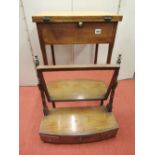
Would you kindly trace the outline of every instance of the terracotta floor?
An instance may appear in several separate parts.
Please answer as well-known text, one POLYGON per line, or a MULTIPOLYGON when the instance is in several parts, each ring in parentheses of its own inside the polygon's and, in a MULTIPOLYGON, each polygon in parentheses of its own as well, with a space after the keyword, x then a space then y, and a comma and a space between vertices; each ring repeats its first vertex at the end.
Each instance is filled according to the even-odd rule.
MULTIPOLYGON (((120 128, 118 132, 117 137, 111 139, 98 142, 91 143, 85 144, 74 144, 70 145, 52 144, 43 143, 40 139, 38 133, 40 121, 43 114, 42 113, 41 98, 37 87, 20 87, 20 155, 134 155, 134 80, 124 80, 119 82, 114 101, 114 108, 113 110, 118 121, 120 126, 120 128)), ((72 106, 91 105, 95 105, 100 103, 98 102, 77 102, 75 103, 67 103, 67 105, 72 106)), ((58 106, 66 106, 66 103, 58 103, 58 106)))

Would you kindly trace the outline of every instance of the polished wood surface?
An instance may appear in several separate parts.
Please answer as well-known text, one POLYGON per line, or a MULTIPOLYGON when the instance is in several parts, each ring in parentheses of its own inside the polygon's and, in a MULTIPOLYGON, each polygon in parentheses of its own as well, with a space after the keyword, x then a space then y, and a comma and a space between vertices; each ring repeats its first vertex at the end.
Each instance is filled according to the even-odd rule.
POLYGON ((37 67, 37 73, 39 80, 39 86, 42 98, 43 109, 44 115, 40 128, 40 135, 41 139, 45 142, 58 143, 83 143, 97 141, 108 138, 116 136, 118 128, 118 126, 113 115, 112 111, 112 107, 115 89, 117 85, 117 78, 119 70, 119 65, 75 65, 72 66, 70 65, 61 66, 41 66, 37 67), (114 70, 114 72, 108 88, 106 88, 103 82, 94 80, 87 79, 76 79, 53 81, 46 83, 42 72, 63 71, 71 71, 76 71, 78 70, 86 72, 88 70, 101 70, 99 71, 108 70, 114 70), (51 100, 54 96, 62 99, 59 101, 66 101, 66 99, 77 101, 80 95, 82 96, 83 100, 95 100, 88 97, 94 97, 95 94, 101 102, 100 107, 89 107, 81 108, 83 107, 75 108, 55 108, 55 101, 59 100, 51 100), (53 109, 49 110, 46 103, 45 94, 48 101, 53 102, 53 109), (103 101, 109 98, 107 97, 111 98, 110 99, 105 109, 103 106, 103 101), (103 94, 101 100, 100 96, 101 91, 103 94))
POLYGON ((106 110, 102 107, 78 107, 74 108, 62 108, 50 109, 49 115, 43 117, 40 126, 40 132, 39 130, 40 135, 43 139, 43 140, 47 141, 51 140, 53 142, 66 143, 68 142, 73 143, 71 142, 78 143, 82 143, 82 139, 85 143, 86 140, 88 142, 95 141, 101 138, 103 139, 107 137, 115 136, 117 131, 119 127, 117 122, 113 113, 106 112, 106 110), (73 141, 74 135, 76 139, 78 136, 78 141, 73 141), (71 137, 70 141, 67 141, 67 137, 68 138, 71 137), (101 137, 97 139, 93 139, 96 137, 101 137), (47 139, 47 135, 48 137, 50 139, 47 139))
POLYGON ((48 82, 47 85, 48 92, 50 96, 50 100, 52 101, 56 101, 73 100, 78 100, 95 99, 103 99, 105 94, 107 90, 106 86, 103 81, 96 80, 84 79, 79 79, 77 80, 60 80, 48 82))
POLYGON ((43 17, 48 17, 50 22, 72 22, 85 21, 90 22, 95 21, 102 22, 104 21, 104 17, 110 17, 108 16, 112 17, 111 21, 114 22, 123 20, 122 19, 122 15, 108 13, 96 11, 53 11, 51 12, 45 12, 39 13, 33 16, 32 18, 33 22, 44 22, 43 17))
MULTIPOLYGON (((71 65, 73 66, 41 66, 37 67, 37 74, 39 79, 39 83, 38 85, 41 93, 44 116, 41 123, 40 128, 40 135, 41 139, 45 142, 60 143, 78 143, 91 142, 112 137, 116 135, 118 129, 118 125, 112 112, 112 107, 115 89, 117 84, 117 78, 119 70, 119 66, 115 65, 71 65), (53 81, 46 83, 45 78, 44 80, 43 72, 64 71, 85 71, 96 70, 102 71, 105 70, 113 70, 114 73, 107 89, 103 81, 99 81, 88 79, 68 79, 53 81), (77 101, 79 100, 101 100, 100 107, 70 108, 55 108, 56 106, 55 101, 77 101), (53 104, 53 109, 49 109, 46 103, 46 99, 53 104), (109 98, 109 102, 107 104, 106 108, 103 107, 103 101, 109 98)), ((48 65, 47 55, 45 47, 47 44, 51 45, 51 52, 53 60, 53 64, 55 65, 55 54, 53 45, 56 44, 88 44, 86 43, 96 44, 95 52, 95 56, 94 63, 97 63, 98 47, 98 43, 108 43, 109 45, 107 60, 108 64, 111 62, 111 59, 117 26, 118 22, 122 20, 122 16, 118 15, 105 14, 102 12, 77 12, 63 13, 54 12, 50 13, 45 13, 38 15, 32 17, 33 21, 36 22, 43 59, 44 64, 48 65)))
POLYGON ((65 135, 80 135, 91 134, 99 132, 103 132, 106 131, 110 129, 118 128, 118 124, 113 114, 114 113, 109 113, 105 111, 103 107, 78 107, 74 108, 61 108, 51 109, 49 114, 48 116, 44 116, 41 122, 40 128, 40 132, 46 134, 65 135))
MULTIPOLYGON (((56 44, 94 44, 105 43, 109 44, 108 54, 107 59, 107 63, 110 63, 114 44, 117 27, 118 22, 122 21, 122 16, 117 14, 113 14, 101 12, 91 11, 83 11, 78 12, 76 11, 69 11, 65 12, 59 11, 55 11, 57 12, 47 12, 41 13, 37 15, 32 16, 33 23, 34 22, 36 22, 38 33, 40 43, 40 47, 42 52, 43 60, 44 64, 47 65, 48 63, 46 51, 45 46, 48 44, 52 45, 51 49, 53 58, 53 64, 55 62, 53 45, 56 44)), ((95 53, 94 63, 96 63, 97 59, 96 55, 97 56, 98 49, 97 47, 95 53)))
POLYGON ((113 39, 113 33, 115 30, 115 24, 110 22, 111 23, 99 23, 95 22, 91 23, 85 22, 82 27, 78 27, 78 22, 76 23, 60 23, 62 24, 56 23, 40 23, 38 24, 38 28, 41 29, 41 33, 43 40, 45 44, 78 44, 97 43, 108 43, 112 41, 113 39), (100 33, 96 33, 96 30, 100 30, 100 33))
MULTIPOLYGON (((41 87, 43 89, 39 89, 46 95, 48 101, 53 103, 53 108, 54 106, 55 105, 53 101, 64 101, 91 100, 100 100, 103 102, 102 100, 104 100, 108 99, 109 95, 113 89, 116 89, 112 86, 116 85, 117 79, 118 74, 120 66, 118 65, 109 65, 111 64, 102 65, 97 64, 95 65, 58 65, 54 66, 52 65, 42 66, 38 66, 37 69, 37 73, 41 87), (78 80, 76 78, 66 81, 64 80, 55 82, 56 84, 57 85, 52 85, 54 81, 50 84, 46 83, 45 78, 43 74, 44 72, 48 72, 75 71, 82 71, 86 73, 88 71, 92 71, 95 70, 101 71, 101 75, 103 70, 109 70, 113 71, 112 79, 111 79, 109 84, 107 88, 105 90, 105 86, 104 82, 98 81, 89 79, 89 76, 86 83, 86 81, 78 80), (56 100, 52 98, 53 93, 58 97, 56 100), (79 94, 81 94, 81 99, 77 99, 79 94), (62 94, 57 93, 62 91, 62 94), (81 93, 81 91, 84 95, 83 97, 81 93), (53 90, 53 86, 56 88, 54 89, 53 90), (95 96, 91 95, 94 93, 95 96), (61 98, 61 99, 57 99, 59 98, 61 98)), ((44 102, 44 97, 43 99, 43 104, 44 108, 46 108, 44 102)), ((110 102, 111 108, 112 106, 112 102, 110 102)), ((108 109, 111 111, 112 109, 113 108, 108 109)))

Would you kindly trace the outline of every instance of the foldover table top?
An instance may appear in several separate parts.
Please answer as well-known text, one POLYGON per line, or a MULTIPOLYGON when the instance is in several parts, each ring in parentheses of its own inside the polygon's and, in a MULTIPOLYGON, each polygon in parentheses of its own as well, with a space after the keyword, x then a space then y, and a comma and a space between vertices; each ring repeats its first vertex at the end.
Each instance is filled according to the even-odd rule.
POLYGON ((46 11, 48 12, 43 12, 35 14, 32 16, 33 22, 42 22, 42 18, 47 17, 45 18, 49 17, 47 18, 53 17, 53 20, 59 21, 66 19, 72 18, 73 21, 73 19, 76 20, 81 19, 91 21, 94 19, 95 21, 95 19, 99 21, 103 21, 104 17, 111 17, 111 22, 123 21, 122 20, 122 15, 111 13, 104 12, 100 11, 46 11))
POLYGON ((114 114, 111 112, 106 112, 103 107, 74 107, 71 108, 60 108, 50 109, 50 112, 48 116, 44 116, 41 121, 39 133, 41 138, 44 142, 61 143, 81 143, 92 142, 104 139, 115 136, 118 130, 119 126, 116 119, 115 118, 114 114))

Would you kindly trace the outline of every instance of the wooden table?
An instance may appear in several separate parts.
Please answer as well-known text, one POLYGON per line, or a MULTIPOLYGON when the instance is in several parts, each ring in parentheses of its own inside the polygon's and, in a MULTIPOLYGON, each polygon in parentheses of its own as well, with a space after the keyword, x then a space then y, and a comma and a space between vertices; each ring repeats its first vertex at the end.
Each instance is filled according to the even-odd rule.
POLYGON ((45 46, 46 45, 51 45, 51 52, 54 66, 56 63, 55 59, 54 46, 52 45, 59 44, 96 44, 94 62, 95 65, 97 63, 98 49, 99 42, 100 43, 105 43, 109 44, 107 59, 107 63, 111 62, 112 51, 113 49, 114 43, 117 27, 118 22, 122 20, 122 16, 121 15, 113 14, 106 14, 103 12, 72 12, 74 11, 68 12, 62 12, 58 11, 60 12, 46 12, 35 15, 32 18, 33 22, 36 22, 37 26, 38 34, 40 43, 40 47, 42 52, 43 60, 44 64, 46 65, 48 64, 46 51, 45 46))
POLYGON ((118 124, 112 112, 112 107, 119 70, 119 65, 110 65, 112 53, 118 22, 122 20, 122 16, 118 15, 106 14, 102 12, 48 12, 33 16, 33 21, 36 22, 42 54, 45 66, 37 66, 37 73, 39 81, 39 88, 41 95, 44 115, 41 122, 39 134, 41 138, 44 142, 61 143, 79 143, 92 142, 116 136, 118 129, 118 124), (46 54, 45 45, 51 45, 51 51, 54 65, 55 65, 54 46, 56 44, 96 44, 95 52, 94 65, 90 65, 48 66, 47 56, 46 54), (45 72, 57 72, 66 71, 66 75, 70 71, 74 72, 79 71, 87 72, 88 71, 96 71, 96 70, 100 72, 106 70, 113 70, 113 76, 108 87, 102 80, 95 80, 90 77, 83 79, 64 79, 53 81, 46 83, 43 74, 45 72), (99 99, 101 102, 100 107, 94 107, 62 108, 56 108, 55 102, 76 101, 94 101, 99 99), (107 60, 107 65, 97 65, 98 47, 99 43, 108 43, 109 45, 107 60), (47 108, 46 99, 53 104, 53 108, 47 108), (108 104, 104 107, 103 101, 109 99, 108 104))

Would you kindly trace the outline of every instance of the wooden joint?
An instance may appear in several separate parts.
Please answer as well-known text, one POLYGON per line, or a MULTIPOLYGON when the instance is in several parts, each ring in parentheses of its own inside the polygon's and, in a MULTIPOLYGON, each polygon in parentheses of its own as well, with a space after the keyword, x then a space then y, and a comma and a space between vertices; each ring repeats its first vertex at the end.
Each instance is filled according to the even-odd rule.
POLYGON ((111 22, 112 18, 111 16, 105 16, 104 19, 105 22, 111 22))
POLYGON ((56 108, 55 102, 54 101, 52 102, 53 108, 56 108))
POLYGON ((101 100, 100 105, 101 106, 103 106, 104 103, 103 102, 105 101, 101 100))
POLYGON ((50 22, 50 18, 48 16, 44 16, 43 18, 43 22, 50 22))
POLYGON ((106 107, 106 108, 108 112, 112 112, 112 103, 108 103, 106 107))

